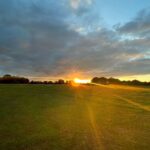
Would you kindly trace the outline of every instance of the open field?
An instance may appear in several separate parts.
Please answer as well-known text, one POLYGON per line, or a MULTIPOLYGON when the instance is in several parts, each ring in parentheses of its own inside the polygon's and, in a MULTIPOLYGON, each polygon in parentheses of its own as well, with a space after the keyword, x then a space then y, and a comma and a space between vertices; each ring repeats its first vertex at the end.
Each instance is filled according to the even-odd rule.
POLYGON ((150 149, 150 88, 140 88, 124 86, 116 86, 112 85, 104 86, 96 86, 98 85, 88 86, 84 85, 80 86, 54 85, 0 85, 0 150, 146 150, 150 149))

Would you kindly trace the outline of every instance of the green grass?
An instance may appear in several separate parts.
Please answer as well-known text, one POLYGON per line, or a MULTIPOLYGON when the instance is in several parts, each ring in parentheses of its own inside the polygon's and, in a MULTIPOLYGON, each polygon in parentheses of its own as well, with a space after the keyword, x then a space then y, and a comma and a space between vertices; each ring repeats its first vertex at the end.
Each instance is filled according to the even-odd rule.
POLYGON ((107 86, 79 86, 55 85, 0 85, 0 150, 146 150, 150 149, 150 88, 140 88, 124 86, 115 86, 111 85, 107 86))

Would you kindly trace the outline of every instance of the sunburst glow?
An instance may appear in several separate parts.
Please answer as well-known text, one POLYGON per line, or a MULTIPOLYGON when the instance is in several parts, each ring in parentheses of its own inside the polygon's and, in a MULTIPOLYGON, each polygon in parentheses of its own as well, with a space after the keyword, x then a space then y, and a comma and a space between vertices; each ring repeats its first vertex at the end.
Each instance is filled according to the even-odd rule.
POLYGON ((82 84, 86 84, 91 82, 91 80, 87 79, 83 79, 75 78, 74 81, 75 83, 82 84))

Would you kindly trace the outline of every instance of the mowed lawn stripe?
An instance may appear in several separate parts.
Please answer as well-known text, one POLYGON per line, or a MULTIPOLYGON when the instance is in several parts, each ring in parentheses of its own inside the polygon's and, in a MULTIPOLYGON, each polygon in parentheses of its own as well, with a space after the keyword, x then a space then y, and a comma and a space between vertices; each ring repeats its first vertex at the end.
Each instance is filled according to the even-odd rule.
POLYGON ((149 106, 145 106, 139 103, 133 101, 133 100, 123 97, 119 95, 113 95, 116 97, 124 101, 126 101, 126 102, 135 106, 146 111, 150 111, 150 107, 149 106))
POLYGON ((90 107, 87 103, 87 109, 89 117, 89 121, 91 128, 91 132, 95 142, 93 150, 104 150, 105 149, 103 145, 101 137, 102 137, 102 134, 100 129, 96 121, 94 112, 92 108, 93 107, 90 107))

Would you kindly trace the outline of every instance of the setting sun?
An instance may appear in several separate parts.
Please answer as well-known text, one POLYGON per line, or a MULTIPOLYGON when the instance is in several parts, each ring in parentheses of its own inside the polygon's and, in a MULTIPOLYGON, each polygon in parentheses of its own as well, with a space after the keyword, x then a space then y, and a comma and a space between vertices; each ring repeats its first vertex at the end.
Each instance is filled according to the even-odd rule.
POLYGON ((74 81, 75 83, 82 84, 86 84, 91 82, 91 80, 87 79, 83 79, 75 78, 74 81))

